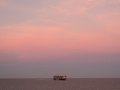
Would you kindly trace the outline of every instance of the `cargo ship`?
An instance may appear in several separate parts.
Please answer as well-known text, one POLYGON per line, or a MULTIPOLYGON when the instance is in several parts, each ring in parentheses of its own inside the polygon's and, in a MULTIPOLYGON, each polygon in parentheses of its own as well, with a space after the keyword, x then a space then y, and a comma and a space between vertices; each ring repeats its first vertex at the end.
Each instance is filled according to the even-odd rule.
POLYGON ((65 75, 54 75, 53 78, 53 80, 66 80, 67 78, 67 76, 65 75))

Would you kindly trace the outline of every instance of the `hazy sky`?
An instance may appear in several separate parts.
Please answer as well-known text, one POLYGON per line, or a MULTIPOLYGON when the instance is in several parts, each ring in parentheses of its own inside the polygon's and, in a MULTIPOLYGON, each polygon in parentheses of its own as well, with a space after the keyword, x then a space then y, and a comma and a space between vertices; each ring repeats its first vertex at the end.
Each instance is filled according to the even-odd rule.
POLYGON ((116 78, 120 77, 120 0, 0 0, 0 78, 52 78, 53 75, 58 74, 64 74, 71 78, 107 78, 111 77, 116 78))

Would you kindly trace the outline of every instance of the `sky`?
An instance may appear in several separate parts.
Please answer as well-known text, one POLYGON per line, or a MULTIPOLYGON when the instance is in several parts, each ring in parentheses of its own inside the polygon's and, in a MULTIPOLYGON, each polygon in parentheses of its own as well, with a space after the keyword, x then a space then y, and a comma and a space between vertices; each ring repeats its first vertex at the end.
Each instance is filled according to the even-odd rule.
POLYGON ((68 76, 68 78, 120 78, 120 0, 0 0, 0 78, 51 78, 57 74, 63 74, 68 76))

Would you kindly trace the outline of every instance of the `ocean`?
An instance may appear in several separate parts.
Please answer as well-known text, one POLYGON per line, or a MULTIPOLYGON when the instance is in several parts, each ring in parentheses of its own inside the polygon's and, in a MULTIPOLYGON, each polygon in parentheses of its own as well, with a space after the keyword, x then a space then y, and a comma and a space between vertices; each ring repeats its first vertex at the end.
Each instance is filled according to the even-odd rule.
POLYGON ((37 79, 0 79, 0 90, 120 90, 120 78, 69 78, 66 80, 55 80, 48 78, 39 78, 37 79))

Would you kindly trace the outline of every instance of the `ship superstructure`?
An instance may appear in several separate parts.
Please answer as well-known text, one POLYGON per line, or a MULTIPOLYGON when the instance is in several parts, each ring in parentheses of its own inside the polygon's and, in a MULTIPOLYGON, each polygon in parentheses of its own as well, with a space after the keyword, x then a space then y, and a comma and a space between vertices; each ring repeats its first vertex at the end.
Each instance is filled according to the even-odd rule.
POLYGON ((66 80, 67 78, 67 76, 65 75, 54 75, 53 78, 53 80, 66 80))

